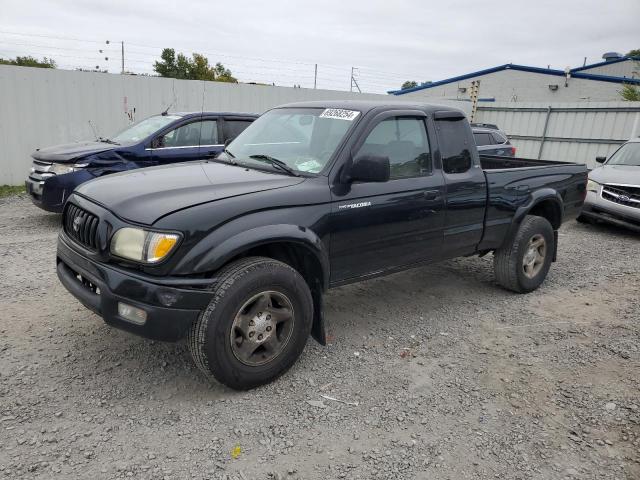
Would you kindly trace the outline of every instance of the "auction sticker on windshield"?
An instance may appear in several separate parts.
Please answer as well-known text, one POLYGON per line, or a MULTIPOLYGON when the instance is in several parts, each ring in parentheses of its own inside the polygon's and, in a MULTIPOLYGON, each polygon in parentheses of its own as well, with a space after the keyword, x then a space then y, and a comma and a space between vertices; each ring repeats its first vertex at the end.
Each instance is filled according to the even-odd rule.
POLYGON ((319 117, 324 118, 338 119, 343 120, 352 121, 358 116, 360 112, 358 111, 349 110, 345 109, 341 109, 329 108, 330 109, 325 109, 319 117))

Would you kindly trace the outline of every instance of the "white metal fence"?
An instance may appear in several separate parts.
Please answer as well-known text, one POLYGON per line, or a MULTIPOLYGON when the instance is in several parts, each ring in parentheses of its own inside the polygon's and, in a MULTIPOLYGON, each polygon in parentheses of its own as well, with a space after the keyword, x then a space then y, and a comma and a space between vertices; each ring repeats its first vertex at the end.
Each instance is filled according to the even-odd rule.
POLYGON ((587 164, 592 169, 595 165, 595 157, 609 155, 624 142, 631 138, 640 135, 640 102, 582 102, 580 103, 559 103, 548 105, 537 103, 497 103, 479 106, 476 117, 477 122, 496 124, 506 132, 517 149, 517 156, 529 158, 570 161, 587 164))
MULTIPOLYGON (((121 75, 31 68, 0 65, 0 184, 21 184, 26 177, 31 161, 30 154, 37 148, 81 140, 94 139, 99 135, 108 137, 131 122, 159 112, 170 106, 172 111, 224 111, 260 113, 274 106, 295 101, 358 99, 389 99, 387 95, 364 94, 337 91, 169 79, 156 77, 121 75)), ((450 104, 469 112, 468 103, 445 101, 435 103, 450 104)))

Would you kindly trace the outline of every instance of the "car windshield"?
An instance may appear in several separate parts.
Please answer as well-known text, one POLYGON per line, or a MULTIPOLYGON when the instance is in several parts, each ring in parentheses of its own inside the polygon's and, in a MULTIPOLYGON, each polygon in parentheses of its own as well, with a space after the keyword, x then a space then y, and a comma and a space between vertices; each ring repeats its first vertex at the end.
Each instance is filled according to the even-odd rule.
POLYGON ((110 139, 110 140, 119 144, 131 144, 136 143, 144 139, 173 122, 181 118, 180 116, 174 115, 156 115, 142 120, 122 130, 110 139))
POLYGON ((632 142, 625 144, 613 154, 607 163, 607 165, 617 165, 640 166, 640 142, 632 142))
POLYGON ((258 157, 263 160, 267 156, 285 163, 291 169, 295 171, 315 174, 321 172, 328 162, 350 127, 361 113, 355 110, 311 108, 278 108, 270 111, 261 116, 233 140, 226 150, 227 154, 222 154, 220 158, 233 159, 237 162, 263 164, 258 157))

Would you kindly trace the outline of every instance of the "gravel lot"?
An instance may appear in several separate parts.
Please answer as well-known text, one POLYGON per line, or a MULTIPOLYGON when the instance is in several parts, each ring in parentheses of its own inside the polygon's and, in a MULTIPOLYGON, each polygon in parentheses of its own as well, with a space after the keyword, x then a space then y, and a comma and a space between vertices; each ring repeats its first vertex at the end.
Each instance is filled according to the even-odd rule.
POLYGON ((299 363, 277 383, 241 394, 205 381, 193 365, 185 344, 156 343, 110 328, 71 297, 58 282, 54 270, 58 216, 38 211, 26 198, 14 197, 0 200, 0 478, 280 479, 527 479, 531 478, 640 479, 640 237, 612 227, 566 224, 561 231, 559 257, 542 289, 525 296, 500 290, 493 282, 492 257, 461 259, 331 291, 325 301, 335 340, 327 348, 310 341, 299 363))

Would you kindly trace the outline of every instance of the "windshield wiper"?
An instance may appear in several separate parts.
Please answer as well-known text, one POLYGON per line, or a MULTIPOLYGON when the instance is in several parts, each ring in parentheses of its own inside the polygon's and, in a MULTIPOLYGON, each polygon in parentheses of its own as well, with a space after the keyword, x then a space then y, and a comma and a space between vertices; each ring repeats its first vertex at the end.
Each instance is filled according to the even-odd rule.
POLYGON ((276 167, 292 176, 296 176, 296 177, 300 176, 295 170, 290 167, 284 162, 268 155, 262 154, 258 154, 254 155, 250 155, 249 158, 254 159, 261 161, 264 161, 276 167))
POLYGON ((119 143, 114 141, 107 138, 102 137, 98 137, 98 139, 97 139, 99 142, 111 144, 115 145, 119 145, 119 143))
POLYGON ((226 148, 225 149, 224 147, 223 152, 230 156, 232 159, 235 158, 235 155, 230 151, 226 148))

